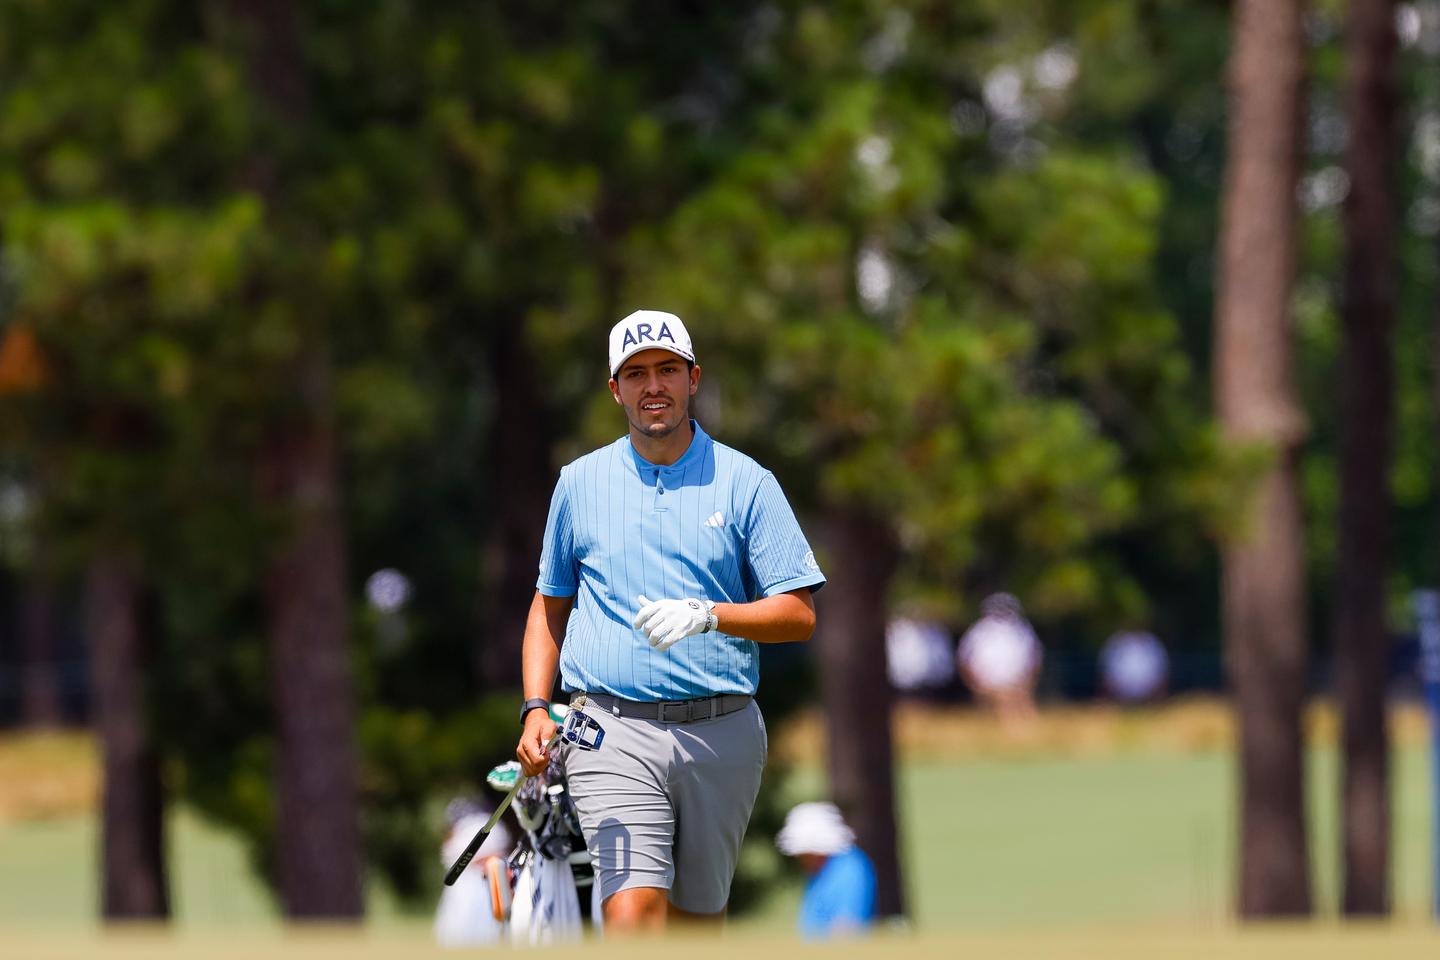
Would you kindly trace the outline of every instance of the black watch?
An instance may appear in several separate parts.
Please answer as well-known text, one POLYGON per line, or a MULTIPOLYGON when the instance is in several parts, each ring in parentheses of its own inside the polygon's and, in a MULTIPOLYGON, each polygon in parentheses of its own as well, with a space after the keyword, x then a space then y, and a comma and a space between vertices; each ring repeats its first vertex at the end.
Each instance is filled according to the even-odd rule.
POLYGON ((520 715, 520 720, 522 727, 530 711, 537 709, 544 709, 548 711, 550 706, 550 701, 543 698, 532 698, 524 701, 521 708, 520 715))

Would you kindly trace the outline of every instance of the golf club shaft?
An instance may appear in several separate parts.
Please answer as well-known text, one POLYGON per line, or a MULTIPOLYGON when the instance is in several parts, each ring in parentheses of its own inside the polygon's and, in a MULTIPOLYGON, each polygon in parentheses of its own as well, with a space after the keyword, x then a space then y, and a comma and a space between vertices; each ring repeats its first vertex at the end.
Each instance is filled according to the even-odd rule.
MULTIPOLYGON (((474 836, 449 870, 444 880, 445 886, 452 886, 463 873, 513 800, 522 786, 528 781, 529 777, 522 775, 503 798, 487 822, 474 836)), ((559 738, 558 730, 547 746, 547 753, 554 748, 559 738)))

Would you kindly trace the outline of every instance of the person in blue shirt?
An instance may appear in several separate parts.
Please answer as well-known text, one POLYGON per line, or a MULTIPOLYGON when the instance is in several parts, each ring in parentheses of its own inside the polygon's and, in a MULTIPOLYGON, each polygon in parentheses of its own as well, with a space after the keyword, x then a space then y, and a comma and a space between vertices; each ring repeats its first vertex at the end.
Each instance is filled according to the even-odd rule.
POLYGON ((807 640, 816 626, 812 593, 826 581, 775 477, 749 457, 711 438, 689 414, 702 378, 688 330, 675 314, 641 309, 615 324, 609 335, 609 391, 629 423, 625 436, 563 467, 551 500, 537 583, 523 643, 523 730, 515 753, 527 776, 543 771, 556 727, 547 708, 557 673, 573 708, 566 725, 585 724, 592 749, 566 748, 568 784, 595 867, 606 933, 662 928, 671 920, 721 919, 768 751, 764 722, 753 698, 758 685, 758 644, 807 640))
POLYGON ((854 835, 833 802, 801 803, 790 811, 775 841, 781 853, 797 858, 809 875, 801 904, 798 924, 800 932, 806 939, 822 939, 862 933, 873 923, 875 913, 876 879, 873 865, 865 853, 855 845, 854 835))

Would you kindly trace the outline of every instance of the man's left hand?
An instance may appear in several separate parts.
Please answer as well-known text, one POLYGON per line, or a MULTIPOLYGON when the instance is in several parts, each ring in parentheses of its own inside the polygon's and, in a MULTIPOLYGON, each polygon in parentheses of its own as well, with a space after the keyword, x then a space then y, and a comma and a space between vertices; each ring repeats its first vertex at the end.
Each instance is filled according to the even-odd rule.
POLYGON ((642 631, 651 645, 658 651, 664 651, 681 639, 713 629, 715 625, 710 605, 705 601, 693 598, 650 601, 642 595, 637 598, 642 605, 633 623, 634 628, 642 631))

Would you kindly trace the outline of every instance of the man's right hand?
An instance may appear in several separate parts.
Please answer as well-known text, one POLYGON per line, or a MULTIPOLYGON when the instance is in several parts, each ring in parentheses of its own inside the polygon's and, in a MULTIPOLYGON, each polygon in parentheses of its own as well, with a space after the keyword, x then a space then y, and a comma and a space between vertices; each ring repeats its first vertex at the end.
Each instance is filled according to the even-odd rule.
POLYGON ((552 719, 548 710, 540 708, 533 709, 526 715, 522 734, 515 754, 522 767, 522 773, 528 777, 539 775, 546 769, 549 759, 547 748, 557 729, 557 725, 552 719))

